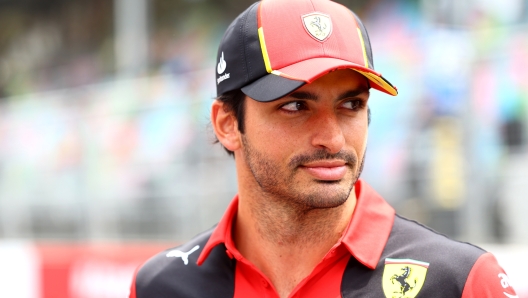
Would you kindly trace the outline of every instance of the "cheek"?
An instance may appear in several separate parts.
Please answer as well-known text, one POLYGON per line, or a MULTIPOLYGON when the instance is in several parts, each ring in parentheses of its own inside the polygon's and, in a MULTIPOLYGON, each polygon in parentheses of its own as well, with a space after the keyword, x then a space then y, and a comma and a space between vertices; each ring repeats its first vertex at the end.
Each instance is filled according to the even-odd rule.
POLYGON ((355 125, 348 125, 349 129, 344 130, 347 145, 354 148, 357 154, 362 155, 365 150, 367 144, 368 136, 368 126, 366 125, 356 123, 355 125))
POLYGON ((285 139, 291 139, 293 134, 295 134, 294 129, 295 126, 279 119, 277 119, 266 114, 256 114, 253 121, 251 121, 249 129, 251 130, 251 134, 257 139, 259 139, 259 141, 264 140, 272 144, 276 142, 280 142, 285 139))
POLYGON ((300 141, 297 135, 286 127, 282 127, 277 125, 263 124, 256 132, 255 137, 258 144, 263 146, 265 153, 277 152, 277 154, 281 153, 285 153, 288 149, 293 144, 300 141))
POLYGON ((278 167, 283 167, 287 165, 293 156, 310 152, 309 142, 306 142, 306 136, 295 126, 289 125, 286 123, 277 123, 273 124, 267 123, 260 125, 253 130, 252 141, 253 139, 254 148, 264 155, 268 161, 273 163, 278 167))

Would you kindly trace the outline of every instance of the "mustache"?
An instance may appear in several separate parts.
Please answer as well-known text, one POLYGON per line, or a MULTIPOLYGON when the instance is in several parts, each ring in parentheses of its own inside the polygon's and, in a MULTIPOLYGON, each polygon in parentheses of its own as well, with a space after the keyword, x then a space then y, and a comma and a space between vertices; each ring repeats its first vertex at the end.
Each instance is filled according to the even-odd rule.
POLYGON ((329 153, 325 150, 319 150, 311 154, 303 154, 295 156, 290 160, 289 165, 290 167, 295 168, 303 164, 311 162, 326 160, 342 160, 351 165, 355 165, 357 163, 357 159, 355 155, 347 151, 340 151, 334 154, 329 153))

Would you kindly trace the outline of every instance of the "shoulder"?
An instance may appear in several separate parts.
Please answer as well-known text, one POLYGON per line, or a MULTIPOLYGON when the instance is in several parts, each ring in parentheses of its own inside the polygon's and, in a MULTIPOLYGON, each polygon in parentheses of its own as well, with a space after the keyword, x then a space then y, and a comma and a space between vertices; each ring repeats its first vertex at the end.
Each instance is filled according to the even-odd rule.
POLYGON ((384 252, 385 258, 402 258, 418 260, 429 264, 428 275, 434 271, 438 271, 438 275, 448 275, 453 278, 459 278, 467 276, 475 263, 486 251, 474 245, 464 242, 453 240, 415 221, 407 219, 397 215, 384 252))
POLYGON ((423 262, 427 268, 425 281, 421 292, 436 291, 441 291, 445 297, 461 297, 463 291, 471 281, 470 275, 481 276, 490 272, 488 268, 493 264, 494 268, 500 268, 492 255, 481 248, 469 243, 453 240, 419 223, 396 215, 393 228, 389 237, 381 262, 385 265, 387 259, 409 259, 423 262), (484 267, 478 264, 486 264, 484 267))
MULTIPOLYGON (((396 216, 383 252, 374 270, 368 269, 355 258, 350 258, 343 276, 341 287, 343 297, 426 297, 430 298, 457 297, 469 298, 494 297, 507 297, 499 290, 508 288, 509 284, 504 273, 491 254, 474 245, 451 239, 419 223, 400 216, 396 216), (494 288, 490 286, 492 282, 482 285, 483 277, 493 282, 494 288)), ((514 293, 513 289, 508 289, 509 293, 514 293)), ((372 234, 373 239, 379 236, 372 234)))
POLYGON ((232 297, 231 288, 225 285, 234 284, 234 263, 225 253, 225 248, 222 244, 214 248, 204 264, 200 266, 197 265, 197 260, 214 229, 214 228, 200 234, 188 242, 180 246, 168 249, 157 254, 144 263, 138 270, 134 278, 131 292, 135 294, 135 298, 158 297, 209 297, 213 296, 220 297, 232 297), (226 291, 225 295, 220 294, 226 291))
MULTIPOLYGON (((432 261, 437 261, 448 264, 454 261, 460 262, 461 261, 468 262, 468 265, 472 265, 486 251, 479 247, 469 243, 454 240, 437 232, 430 228, 415 221, 396 215, 393 227, 390 234, 386 248, 386 252, 389 253, 393 250, 405 251, 407 253, 411 253, 417 256, 426 258, 432 261)), ((458 263, 459 268, 461 263, 458 263)))

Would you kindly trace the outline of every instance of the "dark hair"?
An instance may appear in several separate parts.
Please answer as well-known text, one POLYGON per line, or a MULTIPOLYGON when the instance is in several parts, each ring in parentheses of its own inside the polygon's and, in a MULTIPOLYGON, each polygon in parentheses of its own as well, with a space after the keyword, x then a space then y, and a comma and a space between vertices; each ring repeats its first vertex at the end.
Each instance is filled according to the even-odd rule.
MULTIPOLYGON (((238 130, 243 134, 245 129, 245 95, 240 89, 236 89, 225 93, 216 98, 224 103, 224 111, 234 113, 237 120, 237 126, 238 130)), ((371 111, 369 106, 368 108, 368 123, 370 126, 371 118, 371 111)), ((222 146, 227 153, 233 157, 234 153, 226 148, 222 144, 222 146)), ((214 144, 219 143, 218 139, 215 134, 214 139, 215 137, 214 144)))

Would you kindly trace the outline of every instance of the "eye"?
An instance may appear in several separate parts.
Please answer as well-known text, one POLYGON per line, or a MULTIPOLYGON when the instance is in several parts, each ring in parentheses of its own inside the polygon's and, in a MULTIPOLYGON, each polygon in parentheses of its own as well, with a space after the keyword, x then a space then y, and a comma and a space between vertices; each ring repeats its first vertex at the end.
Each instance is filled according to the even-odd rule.
POLYGON ((296 112, 301 110, 305 110, 307 108, 305 103, 302 101, 293 101, 295 102, 290 102, 285 104, 281 106, 281 109, 286 111, 289 112, 296 112))
POLYGON ((344 102, 341 106, 344 108, 352 110, 358 110, 364 107, 365 103, 361 100, 356 99, 354 100, 349 100, 344 102))

